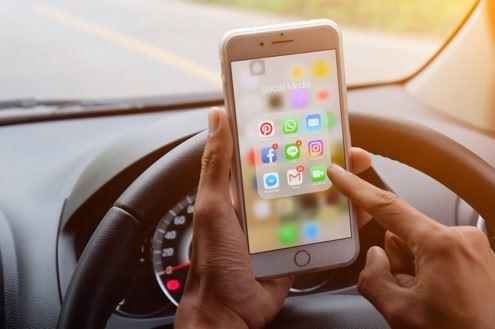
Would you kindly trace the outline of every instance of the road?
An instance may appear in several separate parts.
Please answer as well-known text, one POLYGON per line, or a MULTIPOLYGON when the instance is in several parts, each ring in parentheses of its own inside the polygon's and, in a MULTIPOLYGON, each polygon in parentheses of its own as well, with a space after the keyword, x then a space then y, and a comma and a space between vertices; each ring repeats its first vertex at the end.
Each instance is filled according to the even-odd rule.
MULTIPOLYGON (((282 22, 295 19, 215 6, 209 6, 188 1, 162 0, 104 0, 67 1, 59 0, 31 1, 5 0, 0 8, 0 100, 29 97, 45 99, 90 98, 113 98, 139 96, 152 96, 214 91, 220 90, 218 55, 218 43, 224 32, 232 28, 282 22)), ((344 27, 344 46, 347 80, 351 83, 380 79, 385 80, 397 78, 419 66, 435 49, 439 42, 366 32, 344 27)))

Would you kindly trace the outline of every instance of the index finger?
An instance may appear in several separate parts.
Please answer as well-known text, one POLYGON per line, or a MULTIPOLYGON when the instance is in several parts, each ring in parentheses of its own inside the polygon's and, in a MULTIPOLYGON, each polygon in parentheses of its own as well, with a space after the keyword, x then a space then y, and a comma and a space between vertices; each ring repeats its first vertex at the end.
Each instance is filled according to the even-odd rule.
POLYGON ((444 228, 442 225, 431 219, 408 204, 398 198, 395 194, 381 189, 369 183, 355 175, 346 171, 342 168, 336 165, 332 165, 328 167, 328 176, 337 189, 347 197, 357 206, 370 213, 381 226, 390 231, 405 241, 414 252, 416 248, 432 230, 444 228))

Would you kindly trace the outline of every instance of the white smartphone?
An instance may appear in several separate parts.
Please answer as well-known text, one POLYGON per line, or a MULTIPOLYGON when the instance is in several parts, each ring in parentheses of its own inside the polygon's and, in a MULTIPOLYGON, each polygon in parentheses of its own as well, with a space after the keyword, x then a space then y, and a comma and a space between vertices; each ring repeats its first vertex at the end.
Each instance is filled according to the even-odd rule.
POLYGON ((272 277, 344 266, 353 262, 359 253, 358 229, 353 207, 349 200, 339 193, 328 178, 326 172, 327 166, 334 162, 349 170, 351 165, 349 160, 350 144, 340 30, 334 22, 323 19, 229 31, 224 37, 220 47, 220 53, 226 106, 231 122, 235 139, 235 152, 232 174, 240 215, 247 240, 254 274, 258 277, 272 277))

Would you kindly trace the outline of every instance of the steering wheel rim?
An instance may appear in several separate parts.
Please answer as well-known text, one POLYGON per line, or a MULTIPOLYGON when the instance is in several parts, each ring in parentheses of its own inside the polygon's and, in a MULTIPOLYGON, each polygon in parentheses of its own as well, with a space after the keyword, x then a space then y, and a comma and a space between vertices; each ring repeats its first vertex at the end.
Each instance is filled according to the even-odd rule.
MULTIPOLYGON (((158 219, 164 209, 170 208, 184 195, 198 185, 201 158, 207 135, 203 131, 181 144, 154 163, 134 181, 107 212, 84 249, 65 295, 57 327, 61 329, 72 328, 104 328, 108 319, 123 295, 139 257, 138 250, 144 235, 145 221, 158 219), (167 201, 162 198, 171 187, 177 193, 167 201)), ((349 118, 353 146, 363 147, 372 153, 396 160, 419 170, 440 182, 457 194, 475 209, 485 220, 489 234, 495 231, 495 208, 491 206, 490 196, 495 195, 495 169, 471 151, 447 137, 427 127, 406 120, 360 113, 350 113, 349 118), (419 151, 410 152, 409 145, 414 145, 419 151), (458 179, 460 173, 463 180, 458 179)), ((362 297, 352 296, 360 300, 358 310, 370 313, 364 318, 348 316, 354 311, 348 308, 337 310, 337 317, 333 324, 350 327, 341 321, 362 321, 361 324, 370 325, 370 320, 383 324, 383 320, 370 304, 362 304, 362 297)), ((317 327, 329 326, 328 317, 319 317, 314 312, 314 305, 308 302, 308 309, 298 307, 298 317, 310 316, 317 327)), ((302 324, 295 321, 284 321, 279 318, 275 322, 285 323, 294 328, 302 324)), ((321 298, 336 298, 328 294, 321 298)), ((298 301, 308 296, 299 296, 298 301)), ((494 238, 489 240, 494 246, 494 238)))

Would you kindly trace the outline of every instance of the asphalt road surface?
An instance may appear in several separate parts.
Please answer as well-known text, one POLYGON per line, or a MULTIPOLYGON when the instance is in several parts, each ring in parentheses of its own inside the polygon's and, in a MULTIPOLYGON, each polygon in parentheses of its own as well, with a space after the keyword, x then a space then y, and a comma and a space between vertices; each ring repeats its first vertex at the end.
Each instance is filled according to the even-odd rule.
MULTIPOLYGON (((224 32, 232 28, 284 22, 298 18, 267 15, 233 8, 206 5, 188 1, 156 0, 104 0, 67 1, 59 0, 33 1, 8 0, 1 3, 0 11, 0 100, 33 97, 44 99, 111 98, 181 94, 220 90, 218 55, 218 43, 224 32)), ((348 83, 395 79, 413 70, 435 51, 439 41, 433 40, 421 40, 367 32, 344 27, 344 49, 348 83)))

